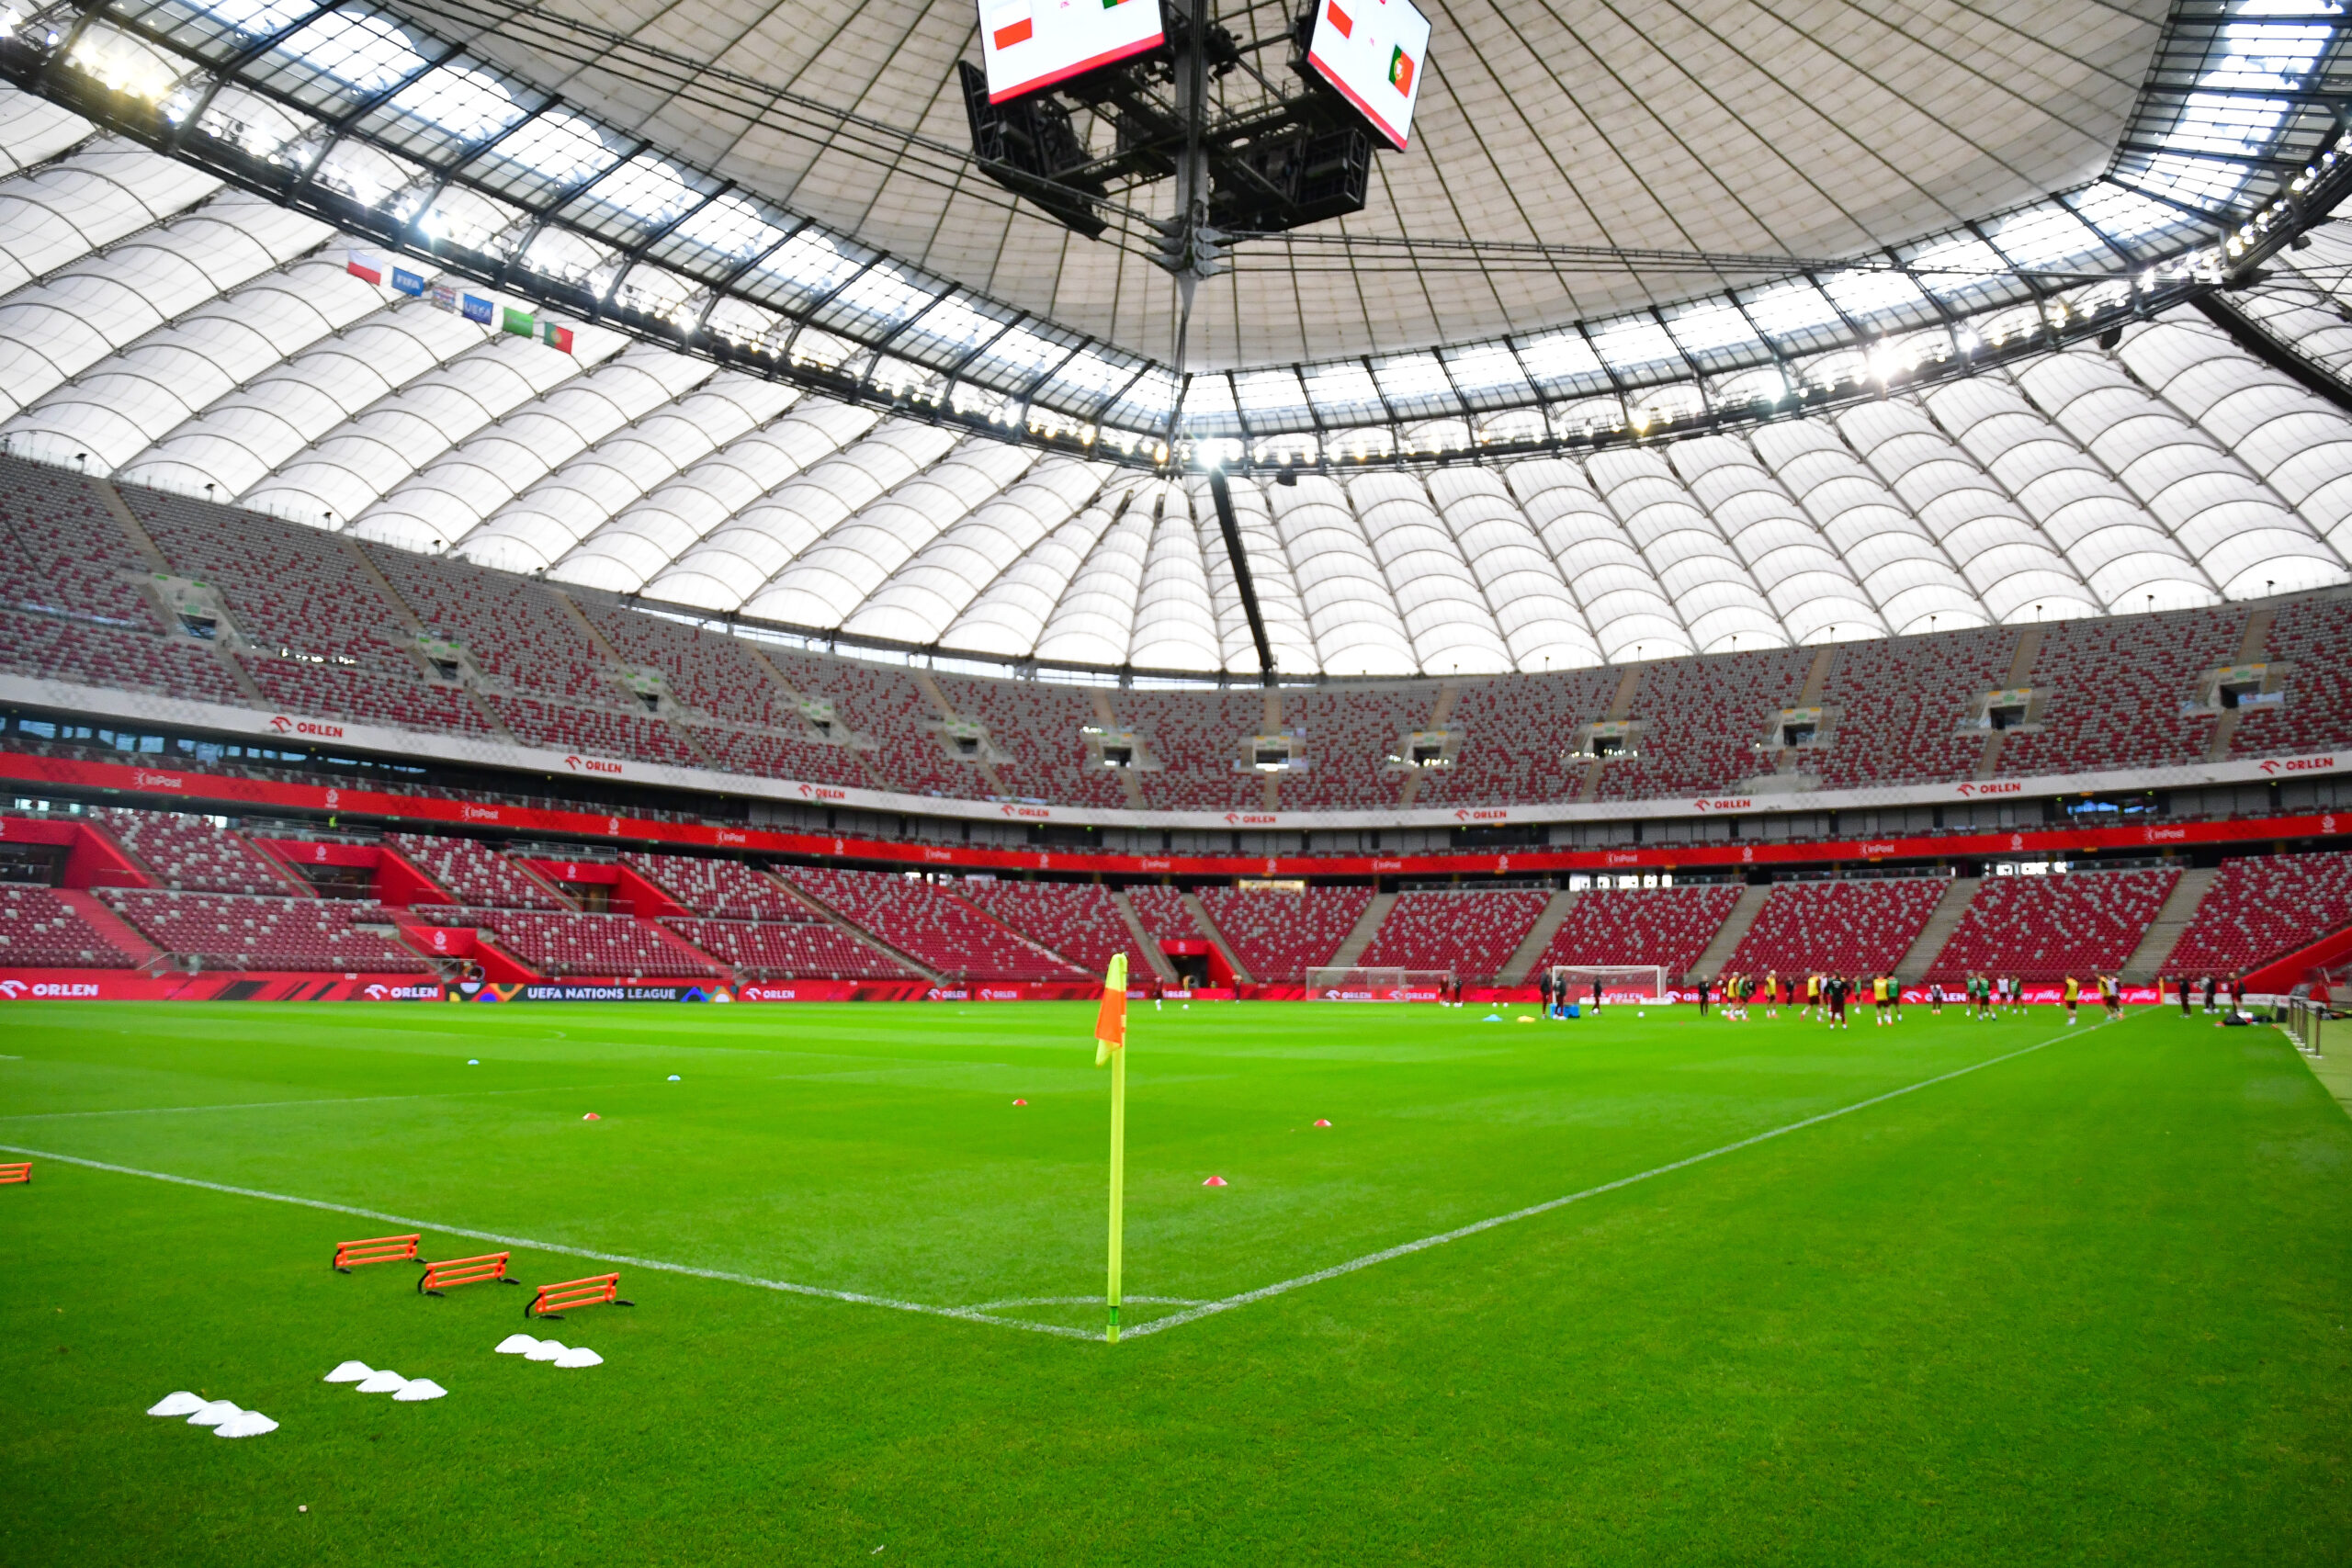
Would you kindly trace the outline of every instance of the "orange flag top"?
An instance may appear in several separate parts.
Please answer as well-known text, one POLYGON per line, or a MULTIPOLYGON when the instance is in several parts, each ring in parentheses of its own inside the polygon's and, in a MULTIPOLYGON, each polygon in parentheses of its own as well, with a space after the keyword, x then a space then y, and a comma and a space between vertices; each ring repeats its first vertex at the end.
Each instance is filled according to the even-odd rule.
POLYGON ((1096 1061, 1098 1066, 1107 1063, 1112 1053, 1125 1048, 1126 1029, 1126 954, 1121 953, 1113 955, 1108 965, 1095 1030, 1098 1043, 1096 1061))

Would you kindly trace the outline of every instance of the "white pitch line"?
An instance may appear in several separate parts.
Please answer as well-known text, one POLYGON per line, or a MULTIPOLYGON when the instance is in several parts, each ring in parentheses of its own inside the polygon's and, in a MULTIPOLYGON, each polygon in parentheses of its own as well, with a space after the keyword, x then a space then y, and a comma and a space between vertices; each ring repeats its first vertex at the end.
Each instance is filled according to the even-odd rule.
POLYGON ((1158 1318, 1123 1332, 1124 1338, 1136 1338, 1242 1307, 1396 1258, 1426 1250, 1709 1161, 2043 1049, 2068 1036, 2061 1034, 2023 1048, 1634 1174, 1555 1199, 1377 1251, 1315 1271, 1158 1318))
POLYGON ((371 1220, 413 1230, 472 1238, 504 1246, 755 1287, 772 1291, 1015 1328, 1041 1334, 1092 1341, 1100 1336, 1075 1328, 993 1316, 975 1308, 941 1306, 769 1279, 664 1260, 596 1251, 577 1247, 447 1224, 324 1201, 255 1190, 17 1145, 0 1145, 0 1150, 98 1170, 156 1180, 223 1194, 279 1202, 371 1220))
POLYGON ((481 1097, 573 1090, 589 1093, 639 1086, 636 1081, 590 1086, 540 1086, 496 1090, 465 1091, 435 1091, 413 1094, 364 1097, 339 1097, 266 1102, 244 1102, 164 1107, 126 1108, 59 1112, 0 1115, 0 1122, 154 1114, 181 1114, 232 1111, 385 1103, 435 1099, 481 1097))

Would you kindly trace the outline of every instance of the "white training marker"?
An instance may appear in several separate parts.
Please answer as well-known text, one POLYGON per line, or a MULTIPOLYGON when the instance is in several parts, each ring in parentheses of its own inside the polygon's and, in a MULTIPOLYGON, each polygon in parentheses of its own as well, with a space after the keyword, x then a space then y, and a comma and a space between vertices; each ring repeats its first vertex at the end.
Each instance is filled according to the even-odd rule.
POLYGON ((345 1360, 339 1364, 321 1380, 329 1383, 343 1383, 361 1382, 373 1374, 373 1369, 357 1360, 345 1360))
POLYGON ((571 1348, 564 1350, 553 1359, 552 1364, 559 1368, 576 1369, 602 1365, 605 1359, 597 1353, 585 1348, 571 1348))
POLYGON ((504 1355, 525 1354, 537 1348, 540 1342, 533 1337, 518 1333, 508 1336, 494 1348, 494 1353, 504 1355))
POLYGON ((550 1339, 542 1341, 525 1353, 527 1360, 541 1362, 552 1361, 564 1353, 567 1348, 559 1342, 550 1339))
POLYGON ((677 1082, 682 1081, 679 1075, 673 1074, 669 1076, 666 1081, 673 1082, 677 1082))
POLYGON ((193 1393, 175 1390, 147 1410, 148 1416, 159 1417, 185 1417, 202 1408, 206 1402, 193 1393))
POLYGON ((230 1401, 207 1401, 187 1417, 187 1425, 213 1427, 243 1412, 230 1401))
POLYGON ((433 1380, 421 1378, 409 1382, 392 1396, 396 1402, 410 1403, 429 1401, 445 1397, 447 1391, 433 1380))
POLYGON ((407 1385, 408 1381, 396 1372, 389 1371, 376 1371, 355 1386, 357 1393, 397 1393, 407 1385))
POLYGON ((263 1435, 278 1429, 279 1423, 256 1411, 243 1411, 214 1427, 216 1437, 237 1438, 263 1435))
POLYGON ((469 1059, 467 1065, 473 1066, 481 1065, 479 1059, 469 1059))

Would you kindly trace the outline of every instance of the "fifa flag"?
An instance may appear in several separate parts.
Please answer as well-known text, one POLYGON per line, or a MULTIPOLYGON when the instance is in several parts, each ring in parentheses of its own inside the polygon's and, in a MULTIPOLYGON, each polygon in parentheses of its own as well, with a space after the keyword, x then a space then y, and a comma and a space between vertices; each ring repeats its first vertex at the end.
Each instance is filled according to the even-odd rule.
POLYGON ((1030 0, 1017 0, 1012 4, 998 7, 989 16, 992 47, 1001 51, 1028 40, 1035 35, 1030 0))
POLYGON ((425 292, 426 285, 425 279, 421 275, 395 265, 390 271, 391 288, 407 296, 419 298, 425 292))
POLYGON ((1100 1066, 1109 1062, 1113 1054, 1124 1049, 1126 1032, 1127 959, 1124 952, 1113 955, 1108 966, 1095 1028, 1097 1049, 1095 1066, 1100 1066))

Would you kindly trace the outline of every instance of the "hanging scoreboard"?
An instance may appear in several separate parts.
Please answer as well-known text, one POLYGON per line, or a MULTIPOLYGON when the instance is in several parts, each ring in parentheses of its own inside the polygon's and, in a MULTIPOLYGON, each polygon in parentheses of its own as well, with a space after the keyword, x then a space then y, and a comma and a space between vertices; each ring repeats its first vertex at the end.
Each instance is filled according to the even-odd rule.
POLYGON ((1351 103, 1391 145, 1401 151, 1408 148, 1412 118, 1423 75, 1431 28, 1428 18, 1408 0, 1319 0, 1307 55, 1309 66, 1351 103))
POLYGON ((1003 103, 1160 46, 1165 37, 1159 0, 979 0, 981 42, 989 102, 1003 103))

